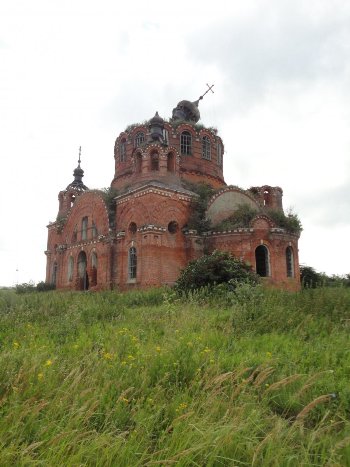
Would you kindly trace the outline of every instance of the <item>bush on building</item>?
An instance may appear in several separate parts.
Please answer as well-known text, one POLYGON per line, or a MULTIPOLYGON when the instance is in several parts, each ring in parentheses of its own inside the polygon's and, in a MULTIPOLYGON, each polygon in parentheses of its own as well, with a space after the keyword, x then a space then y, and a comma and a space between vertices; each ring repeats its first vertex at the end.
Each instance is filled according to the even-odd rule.
POLYGON ((258 212, 258 211, 249 205, 245 203, 238 205, 236 211, 230 216, 226 219, 219 223, 215 228, 215 229, 223 231, 227 230, 231 230, 237 228, 244 228, 249 227, 250 223, 258 212))
POLYGON ((279 210, 271 209, 267 209, 266 213, 274 222, 277 226, 283 228, 289 232, 293 233, 300 234, 303 229, 302 228, 301 222, 297 214, 290 211, 287 216, 283 211, 279 210))
POLYGON ((202 233, 211 229, 211 224, 210 220, 206 219, 206 213, 209 201, 215 192, 215 189, 209 185, 205 183, 192 183, 185 181, 183 184, 185 188, 197 194, 199 196, 192 200, 191 207, 191 213, 188 220, 187 227, 188 229, 195 230, 199 233, 202 233))
POLYGON ((210 255, 205 255, 196 260, 191 261, 182 271, 176 283, 175 288, 177 292, 186 294, 195 290, 205 287, 212 287, 221 284, 227 284, 229 290, 234 290, 238 283, 247 283, 253 285, 258 284, 258 276, 252 271, 250 266, 234 257, 229 252, 219 251, 215 251, 210 255))

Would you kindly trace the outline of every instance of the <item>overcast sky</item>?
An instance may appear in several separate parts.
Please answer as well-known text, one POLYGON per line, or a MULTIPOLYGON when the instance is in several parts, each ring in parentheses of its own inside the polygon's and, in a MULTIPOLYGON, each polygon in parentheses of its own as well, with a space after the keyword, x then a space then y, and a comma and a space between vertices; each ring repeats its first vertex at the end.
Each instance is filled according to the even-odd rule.
POLYGON ((143 1, 121 2, 106 0, 1 0, 0 7, 0 151, 2 161, 0 191, 0 285, 12 285, 17 282, 45 280, 47 224, 55 219, 58 211, 57 193, 73 180, 72 173, 77 164, 78 146, 82 145, 82 167, 85 171, 84 183, 91 188, 109 187, 114 174, 113 148, 116 137, 127 125, 151 118, 157 110, 163 118, 168 118, 179 100, 196 100, 206 89, 206 83, 214 84, 214 94, 208 94, 200 104, 201 120, 205 125, 217 127, 225 145, 224 171, 226 182, 244 188, 267 184, 284 188, 284 209, 292 207, 301 219, 304 228, 299 245, 300 262, 330 274, 350 273, 350 130, 350 2, 333 0, 176 1, 143 1))

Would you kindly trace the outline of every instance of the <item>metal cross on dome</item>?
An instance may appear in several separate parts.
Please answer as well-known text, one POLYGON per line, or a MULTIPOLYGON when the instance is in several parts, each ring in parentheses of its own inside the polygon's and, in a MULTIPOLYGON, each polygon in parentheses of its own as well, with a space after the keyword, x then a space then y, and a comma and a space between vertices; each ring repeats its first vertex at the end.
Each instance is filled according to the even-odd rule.
POLYGON ((80 168, 81 158, 81 145, 79 148, 79 155, 78 164, 80 168))
POLYGON ((210 91, 213 93, 215 92, 211 89, 214 87, 214 84, 210 86, 209 86, 207 82, 206 84, 208 88, 204 94, 199 97, 199 100, 202 100, 205 95, 210 91))

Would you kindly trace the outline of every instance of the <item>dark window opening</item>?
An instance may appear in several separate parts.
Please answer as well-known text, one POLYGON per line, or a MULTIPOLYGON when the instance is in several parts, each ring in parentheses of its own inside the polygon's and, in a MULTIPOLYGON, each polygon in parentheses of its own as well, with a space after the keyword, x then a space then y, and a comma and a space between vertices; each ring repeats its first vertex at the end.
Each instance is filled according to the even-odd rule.
POLYGON ((202 158, 207 160, 211 160, 211 145, 210 140, 208 136, 204 136, 202 139, 202 158))
POLYGON ((88 218, 89 217, 84 217, 82 220, 82 227, 81 238, 82 240, 86 240, 87 238, 88 219, 88 218))
POLYGON ((173 153, 169 153, 167 157, 167 170, 170 172, 174 172, 175 170, 175 160, 174 155, 173 153))
POLYGON ((135 147, 138 147, 142 145, 145 139, 145 136, 143 132, 140 132, 136 134, 135 139, 135 147))
POLYGON ((78 269, 79 283, 79 287, 78 285, 79 290, 88 290, 89 288, 89 277, 87 271, 87 259, 85 251, 81 251, 78 256, 78 269))
POLYGON ((135 222, 131 222, 129 226, 129 232, 133 235, 135 235, 137 231, 137 224, 135 222))
POLYGON ((175 221, 171 221, 168 225, 168 229, 169 233, 174 234, 178 231, 178 223, 175 221))
POLYGON ((187 131, 185 131, 181 133, 180 143, 181 153, 182 154, 187 155, 191 155, 192 153, 192 138, 191 134, 187 131))
POLYGON ((217 148, 217 163, 221 168, 223 164, 223 149, 221 143, 218 143, 217 148))
POLYGON ((154 171, 159 171, 159 157, 158 153, 153 153, 151 156, 151 170, 154 171))
POLYGON ((139 153, 137 153, 136 156, 136 173, 141 173, 142 169, 142 155, 139 153))
POLYGON ((95 223, 93 220, 92 225, 92 238, 96 238, 98 234, 98 231, 95 223))
POLYGON ((256 273, 262 277, 266 277, 270 276, 269 258, 269 254, 268 250, 265 245, 261 245, 256 248, 255 252, 256 266, 256 273))
POLYGON ((286 250, 286 261, 287 277, 294 277, 294 259, 293 250, 289 245, 286 250))
POLYGON ((137 273, 137 257, 136 248, 134 247, 129 248, 128 275, 129 279, 136 279, 137 273))

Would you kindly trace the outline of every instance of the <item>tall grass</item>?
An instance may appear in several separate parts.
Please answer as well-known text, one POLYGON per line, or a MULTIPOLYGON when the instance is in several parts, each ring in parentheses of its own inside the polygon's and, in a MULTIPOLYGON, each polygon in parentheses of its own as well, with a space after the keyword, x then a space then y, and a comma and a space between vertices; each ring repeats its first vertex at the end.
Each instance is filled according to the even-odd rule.
POLYGON ((219 289, 214 296, 206 290, 191 294, 184 301, 168 290, 160 289, 124 294, 106 292, 97 294, 52 292, 17 295, 8 290, 0 293, 0 466, 139 466, 175 465, 186 466, 345 466, 350 465, 350 339, 350 291, 345 289, 325 289, 307 290, 296 294, 242 286, 231 293, 219 289))

